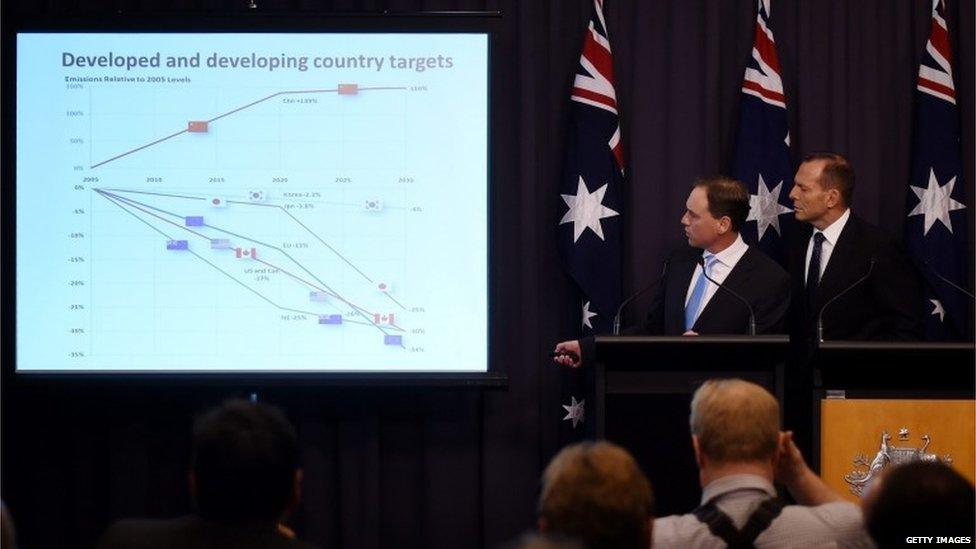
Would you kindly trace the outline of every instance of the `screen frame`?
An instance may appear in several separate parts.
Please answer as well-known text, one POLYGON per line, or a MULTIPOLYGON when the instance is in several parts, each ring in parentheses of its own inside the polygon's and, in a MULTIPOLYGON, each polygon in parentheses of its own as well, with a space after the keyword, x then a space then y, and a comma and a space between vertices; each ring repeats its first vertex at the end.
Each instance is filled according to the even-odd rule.
POLYGON ((497 117, 494 107, 500 89, 498 77, 500 64, 496 50, 501 18, 500 12, 323 13, 271 14, 244 10, 234 15, 174 12, 159 16, 117 14, 113 16, 21 18, 11 25, 6 19, 3 30, 2 107, 7 113, 17 113, 17 37, 19 33, 285 33, 308 34, 331 33, 407 33, 484 34, 487 39, 488 66, 487 85, 486 185, 487 211, 487 311, 486 372, 410 372, 246 371, 224 372, 95 371, 75 372, 61 370, 17 371, 17 271, 16 115, 2 118, 2 154, 7 157, 0 172, 8 183, 0 196, 3 264, 0 268, 3 301, 0 331, 5 344, 2 349, 4 382, 18 384, 97 384, 103 386, 142 384, 184 386, 188 385, 265 387, 314 386, 372 386, 507 388, 508 377, 495 359, 495 304, 499 292, 493 272, 498 240, 494 213, 498 190, 493 177, 499 132, 493 130, 497 117))

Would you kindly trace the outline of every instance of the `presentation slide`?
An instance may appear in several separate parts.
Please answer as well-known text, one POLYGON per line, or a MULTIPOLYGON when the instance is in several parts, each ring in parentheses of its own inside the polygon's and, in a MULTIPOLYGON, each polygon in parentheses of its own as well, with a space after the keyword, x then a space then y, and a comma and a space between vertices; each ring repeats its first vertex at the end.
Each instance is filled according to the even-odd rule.
POLYGON ((17 38, 16 182, 17 372, 307 372, 421 373, 488 371, 488 34, 20 33, 17 38))

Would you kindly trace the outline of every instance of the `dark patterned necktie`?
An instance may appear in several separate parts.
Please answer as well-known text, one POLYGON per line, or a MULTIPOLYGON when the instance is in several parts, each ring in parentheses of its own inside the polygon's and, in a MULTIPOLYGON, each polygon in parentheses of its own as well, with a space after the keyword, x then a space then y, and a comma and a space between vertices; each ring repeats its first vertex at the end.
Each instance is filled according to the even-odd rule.
POLYGON ((820 269, 822 248, 825 237, 822 232, 816 232, 813 236, 814 242, 806 278, 806 289, 808 305, 812 308, 815 302, 816 294, 819 285, 821 268, 820 269))

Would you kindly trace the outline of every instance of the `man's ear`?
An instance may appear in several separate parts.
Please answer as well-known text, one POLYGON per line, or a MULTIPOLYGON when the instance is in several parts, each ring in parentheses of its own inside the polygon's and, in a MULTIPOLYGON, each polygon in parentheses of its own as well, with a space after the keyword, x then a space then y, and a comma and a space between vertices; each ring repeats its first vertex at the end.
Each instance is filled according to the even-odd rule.
POLYGON ((703 459, 700 447, 700 443, 697 435, 692 435, 692 442, 695 456, 696 464, 700 470, 703 465, 703 459))
POLYGON ((840 203, 840 192, 837 188, 832 188, 827 190, 827 201, 826 203, 829 208, 837 207, 840 203))
POLYGON ((724 234, 731 230, 731 220, 728 216, 724 216, 719 219, 719 233, 724 234))
POLYGON ((291 501, 289 506, 292 510, 298 507, 302 494, 303 475, 304 477, 303 469, 297 468, 293 478, 293 488, 291 501))

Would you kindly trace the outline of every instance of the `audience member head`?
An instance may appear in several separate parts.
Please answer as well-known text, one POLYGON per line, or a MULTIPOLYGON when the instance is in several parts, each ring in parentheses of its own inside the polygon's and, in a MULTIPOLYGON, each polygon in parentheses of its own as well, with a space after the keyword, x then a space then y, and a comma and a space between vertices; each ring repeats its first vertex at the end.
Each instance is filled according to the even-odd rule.
POLYGON ((299 498, 301 473, 298 467, 298 449, 296 433, 281 411, 269 405, 241 400, 233 400, 203 414, 194 425, 191 485, 201 518, 222 522, 275 522, 299 498))
POLYGON ((557 533, 551 533, 547 534, 535 532, 529 532, 502 546, 502 549, 588 549, 583 543, 573 538, 557 533))
POLYGON ((702 177, 696 180, 686 202, 686 210, 681 219, 689 245, 715 252, 720 251, 734 242, 741 228, 746 221, 750 207, 749 192, 739 181, 725 176, 702 177))
POLYGON ((809 223, 821 230, 827 227, 840 217, 851 206, 855 184, 855 175, 853 169, 845 157, 837 153, 819 152, 807 155, 796 172, 794 185, 789 195, 794 204, 794 212, 797 220, 809 223))
POLYGON ((864 501, 866 526, 871 536, 880 548, 904 546, 907 537, 926 536, 968 537, 970 544, 976 537, 976 505, 973 485, 955 470, 941 463, 916 461, 891 468, 872 486, 864 501))
POLYGON ((768 391, 756 384, 738 379, 715 379, 707 381, 695 391, 691 404, 690 427, 697 461, 700 469, 703 486, 727 470, 748 467, 750 471, 728 471, 733 472, 751 472, 772 478, 780 437, 779 408, 777 401, 768 391))
POLYGON ((542 532, 563 534, 581 540, 591 549, 645 549, 649 546, 653 516, 653 499, 650 484, 631 455, 624 449, 611 443, 600 441, 578 443, 562 449, 550 462, 543 474, 543 484, 539 504, 539 525, 542 532))

